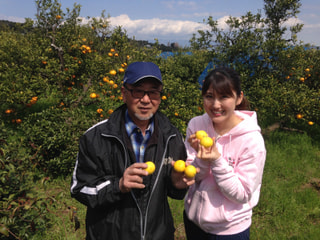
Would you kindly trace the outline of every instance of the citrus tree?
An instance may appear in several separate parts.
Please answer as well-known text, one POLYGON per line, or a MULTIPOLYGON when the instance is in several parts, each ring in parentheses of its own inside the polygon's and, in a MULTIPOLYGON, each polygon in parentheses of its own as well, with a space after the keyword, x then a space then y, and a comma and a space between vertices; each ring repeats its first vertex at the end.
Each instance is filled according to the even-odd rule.
POLYGON ((276 15, 274 20, 264 18, 259 14, 254 15, 249 13, 239 19, 231 17, 228 21, 231 30, 226 33, 217 28, 217 23, 210 17, 208 23, 212 31, 200 32, 200 37, 191 39, 191 49, 184 49, 167 58, 161 58, 158 41, 150 47, 145 47, 128 38, 126 30, 121 27, 112 28, 103 10, 100 17, 84 19, 80 17, 81 6, 76 3, 72 9, 62 10, 58 0, 36 0, 37 12, 35 23, 27 18, 25 24, 15 29, 3 29, 0 33, 0 130, 0 215, 0 239, 23 239, 38 235, 52 224, 48 216, 49 211, 64 203, 64 194, 45 195, 35 189, 31 188, 29 183, 40 182, 39 188, 45 188, 46 182, 59 177, 70 176, 76 158, 79 137, 92 125, 107 118, 122 102, 120 88, 126 67, 133 61, 151 61, 159 65, 164 80, 164 90, 160 109, 184 135, 189 119, 203 113, 202 102, 198 78, 211 60, 218 64, 228 64, 236 68, 242 76, 245 94, 258 114, 263 127, 279 121, 283 127, 302 129, 316 135, 319 124, 319 64, 320 56, 318 49, 308 48, 294 43, 294 35, 300 28, 299 24, 291 29, 292 35, 291 45, 282 36, 283 29, 280 24, 292 13, 296 14, 299 6, 299 1, 294 1, 297 5, 292 9, 290 4, 274 5, 272 1, 265 1, 271 16, 272 11, 286 10, 284 15, 276 15), (213 39, 219 42, 219 48, 213 48, 213 39), (282 16, 278 22, 276 16, 282 16), (272 40, 278 36, 277 42, 272 40))
POLYGON ((47 215, 49 207, 64 199, 57 197, 47 197, 39 194, 35 189, 31 189, 28 183, 41 180, 44 184, 51 177, 65 176, 71 173, 75 160, 79 138, 86 129, 93 124, 108 117, 116 107, 122 104, 120 89, 121 83, 125 69, 130 62, 141 60, 154 60, 159 52, 157 48, 143 49, 130 42, 125 31, 120 27, 111 29, 108 20, 103 11, 100 18, 90 18, 86 23, 79 17, 80 11, 80 6, 75 4, 73 9, 62 10, 59 1, 36 1, 37 9, 37 20, 33 23, 29 18, 19 32, 8 29, 0 32, 0 76, 1 80, 0 85, 1 94, 0 169, 1 192, 0 203, 1 207, 0 239, 12 238, 17 239, 27 238, 46 229, 50 223, 47 215))
POLYGON ((284 25, 289 19, 297 17, 301 4, 299 0, 282 0, 278 1, 264 0, 265 18, 260 12, 256 14, 248 13, 240 17, 230 17, 226 22, 228 30, 219 29, 217 21, 210 17, 205 21, 211 30, 205 31, 199 31, 199 38, 194 35, 190 42, 193 49, 209 49, 212 53, 212 61, 214 66, 227 65, 236 69, 242 76, 244 93, 250 101, 253 109, 258 111, 261 126, 267 126, 278 122, 282 128, 297 128, 312 134, 318 129, 320 112, 319 105, 319 71, 318 67, 319 57, 319 50, 297 42, 297 33, 301 31, 303 25, 297 24, 288 28, 284 25), (290 38, 286 40, 287 32, 289 32, 290 38))

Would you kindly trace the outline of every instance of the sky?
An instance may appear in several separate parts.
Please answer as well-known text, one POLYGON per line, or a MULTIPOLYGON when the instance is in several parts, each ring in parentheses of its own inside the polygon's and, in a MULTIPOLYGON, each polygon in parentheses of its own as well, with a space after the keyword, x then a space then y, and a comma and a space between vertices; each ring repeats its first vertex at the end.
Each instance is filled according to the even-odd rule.
MULTIPOLYGON (((105 15, 111 17, 109 19, 111 26, 120 26, 127 31, 128 37, 138 40, 146 40, 153 43, 155 38, 161 43, 166 45, 176 42, 182 47, 187 46, 193 34, 196 34, 198 30, 206 29, 207 25, 202 22, 210 16, 218 21, 221 28, 226 29, 225 20, 230 16, 235 17, 239 17, 244 15, 248 12, 255 14, 259 11, 263 13, 263 0, 188 0, 184 1, 180 0, 122 0, 118 1, 112 0, 59 0, 62 6, 62 10, 65 12, 66 8, 73 8, 74 3, 81 4, 80 18, 89 19, 86 17, 100 17, 103 10, 105 10, 105 15)), ((290 20, 289 24, 293 24, 300 23, 304 24, 303 30, 298 34, 298 40, 314 45, 320 46, 320 0, 301 0, 300 12, 298 18, 290 20)), ((7 20, 15 22, 24 22, 25 18, 35 19, 36 11, 36 7, 35 0, 0 0, 0 20, 7 20)), ((285 37, 290 38, 289 34, 285 37)))

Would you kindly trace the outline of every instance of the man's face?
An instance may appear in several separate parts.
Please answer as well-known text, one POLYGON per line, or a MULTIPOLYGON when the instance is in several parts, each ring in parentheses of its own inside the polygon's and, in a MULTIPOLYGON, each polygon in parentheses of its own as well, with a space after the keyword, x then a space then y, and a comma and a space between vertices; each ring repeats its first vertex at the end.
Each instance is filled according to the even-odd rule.
POLYGON ((160 93, 162 89, 162 85, 153 79, 140 80, 136 85, 126 84, 126 87, 122 87, 121 92, 122 90, 123 101, 127 104, 128 110, 129 115, 134 122, 137 126, 144 125, 148 123, 150 119, 155 113, 158 109, 161 102, 161 97, 160 93))

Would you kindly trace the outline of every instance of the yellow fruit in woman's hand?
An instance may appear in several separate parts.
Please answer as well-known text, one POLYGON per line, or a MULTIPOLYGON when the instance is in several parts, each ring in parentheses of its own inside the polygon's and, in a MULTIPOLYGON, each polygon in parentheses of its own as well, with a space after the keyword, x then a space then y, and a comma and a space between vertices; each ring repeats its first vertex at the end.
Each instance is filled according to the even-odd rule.
POLYGON ((174 164, 174 166, 173 166, 175 171, 178 172, 184 172, 185 168, 185 161, 181 160, 177 160, 174 164))
POLYGON ((208 135, 204 130, 200 130, 196 132, 196 138, 200 140, 204 137, 207 137, 208 135))
POLYGON ((146 169, 145 170, 149 173, 147 174, 152 174, 155 170, 155 164, 153 162, 149 161, 145 163, 148 165, 146 169))
POLYGON ((184 171, 185 175, 189 178, 193 178, 196 174, 197 172, 196 168, 192 165, 188 165, 185 169, 184 171))
POLYGON ((200 141, 200 144, 205 147, 207 148, 212 146, 213 144, 213 139, 211 137, 205 136, 207 137, 203 137, 200 141))

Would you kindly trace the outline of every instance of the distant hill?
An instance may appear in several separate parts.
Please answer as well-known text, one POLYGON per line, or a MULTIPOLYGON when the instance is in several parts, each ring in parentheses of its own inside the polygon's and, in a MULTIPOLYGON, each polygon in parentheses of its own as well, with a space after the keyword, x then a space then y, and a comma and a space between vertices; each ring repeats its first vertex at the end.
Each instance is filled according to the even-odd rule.
POLYGON ((13 22, 5 20, 0 20, 0 31, 3 31, 9 29, 16 30, 20 30, 23 25, 24 25, 23 23, 13 22))

